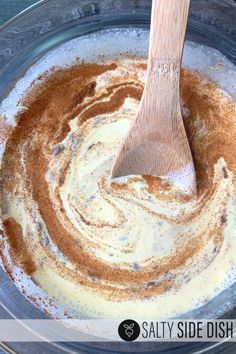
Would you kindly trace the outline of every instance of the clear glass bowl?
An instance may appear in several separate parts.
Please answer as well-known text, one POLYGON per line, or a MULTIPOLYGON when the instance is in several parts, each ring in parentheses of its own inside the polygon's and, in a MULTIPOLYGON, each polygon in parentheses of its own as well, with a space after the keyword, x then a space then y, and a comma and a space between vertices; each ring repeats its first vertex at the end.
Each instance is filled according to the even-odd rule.
MULTIPOLYGON (((132 27, 148 28, 150 23, 151 0, 43 0, 23 12, 5 24, 0 30, 0 101, 7 95, 16 82, 30 66, 52 48, 73 38, 101 30, 114 27, 132 27)), ((232 62, 236 65, 236 0, 192 0, 187 36, 189 40, 215 48, 224 54, 232 62)), ((164 353, 196 353, 204 351, 211 353, 236 353, 236 344, 228 343, 212 345, 207 343, 137 344, 77 344, 69 343, 61 345, 39 343, 26 345, 13 343, 8 347, 19 353, 48 353, 106 353, 164 353)), ((0 266, 0 318, 13 318, 36 319, 47 318, 47 316, 30 303, 17 289, 0 266)), ((236 285, 217 296, 204 309, 204 313, 214 312, 214 308, 224 307, 232 296, 236 299, 236 285)), ((223 318, 236 318, 236 300, 235 307, 230 309, 224 314, 223 318)), ((197 310, 194 314, 195 319, 203 314, 197 310)))

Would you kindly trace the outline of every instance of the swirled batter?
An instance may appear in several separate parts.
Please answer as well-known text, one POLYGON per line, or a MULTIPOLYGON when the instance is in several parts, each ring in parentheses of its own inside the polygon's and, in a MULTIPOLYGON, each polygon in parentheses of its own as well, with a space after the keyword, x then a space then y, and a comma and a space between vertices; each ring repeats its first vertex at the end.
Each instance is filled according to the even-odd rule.
POLYGON ((2 237, 2 261, 14 280, 6 253, 10 253, 10 260, 24 271, 46 292, 69 308, 75 309, 89 316, 121 318, 131 314, 135 318, 175 316, 190 310, 209 300, 217 293, 234 282, 236 278, 236 211, 236 186, 235 182, 236 166, 236 105, 232 98, 209 80, 190 70, 182 70, 181 81, 181 92, 184 120, 193 155, 197 173, 198 195, 193 198, 188 198, 159 178, 144 176, 132 176, 111 181, 109 176, 113 160, 121 142, 135 117, 142 93, 146 70, 145 61, 140 57, 125 57, 104 61, 99 64, 82 63, 63 70, 57 70, 31 91, 24 103, 25 109, 17 115, 17 123, 8 136, 2 164, 2 214, 4 237, 2 237))

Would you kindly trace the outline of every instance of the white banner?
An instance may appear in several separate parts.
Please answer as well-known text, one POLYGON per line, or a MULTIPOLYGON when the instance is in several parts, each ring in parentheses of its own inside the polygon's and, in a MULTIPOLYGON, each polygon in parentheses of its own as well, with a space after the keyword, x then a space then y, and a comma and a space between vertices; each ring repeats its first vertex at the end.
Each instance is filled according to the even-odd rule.
POLYGON ((97 342, 120 342, 124 341, 149 342, 209 342, 236 341, 236 321, 232 320, 172 320, 165 321, 159 320, 134 320, 130 319, 125 321, 111 320, 0 320, 0 342, 97 342))

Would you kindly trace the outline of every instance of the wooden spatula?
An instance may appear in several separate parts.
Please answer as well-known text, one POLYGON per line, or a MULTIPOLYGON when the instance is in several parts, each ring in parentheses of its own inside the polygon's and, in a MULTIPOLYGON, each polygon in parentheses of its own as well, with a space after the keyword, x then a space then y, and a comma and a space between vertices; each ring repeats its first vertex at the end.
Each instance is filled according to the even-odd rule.
POLYGON ((151 26, 147 80, 137 116, 127 136, 124 141, 114 164, 112 171, 112 177, 116 177, 130 175, 146 175, 166 177, 170 181, 179 185, 188 193, 193 193, 196 189, 196 182, 194 165, 182 118, 179 94, 179 87, 180 71, 183 47, 185 37, 190 1, 191 0, 153 0, 151 26))

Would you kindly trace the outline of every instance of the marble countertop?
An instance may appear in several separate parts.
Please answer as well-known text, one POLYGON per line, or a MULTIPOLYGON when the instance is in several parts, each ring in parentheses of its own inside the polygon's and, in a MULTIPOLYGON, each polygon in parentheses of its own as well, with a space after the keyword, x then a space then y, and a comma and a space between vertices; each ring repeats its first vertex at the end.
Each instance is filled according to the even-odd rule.
POLYGON ((25 9, 26 8, 37 2, 39 0, 3 0, 1 1, 0 20, 0 26, 9 19, 25 9))

